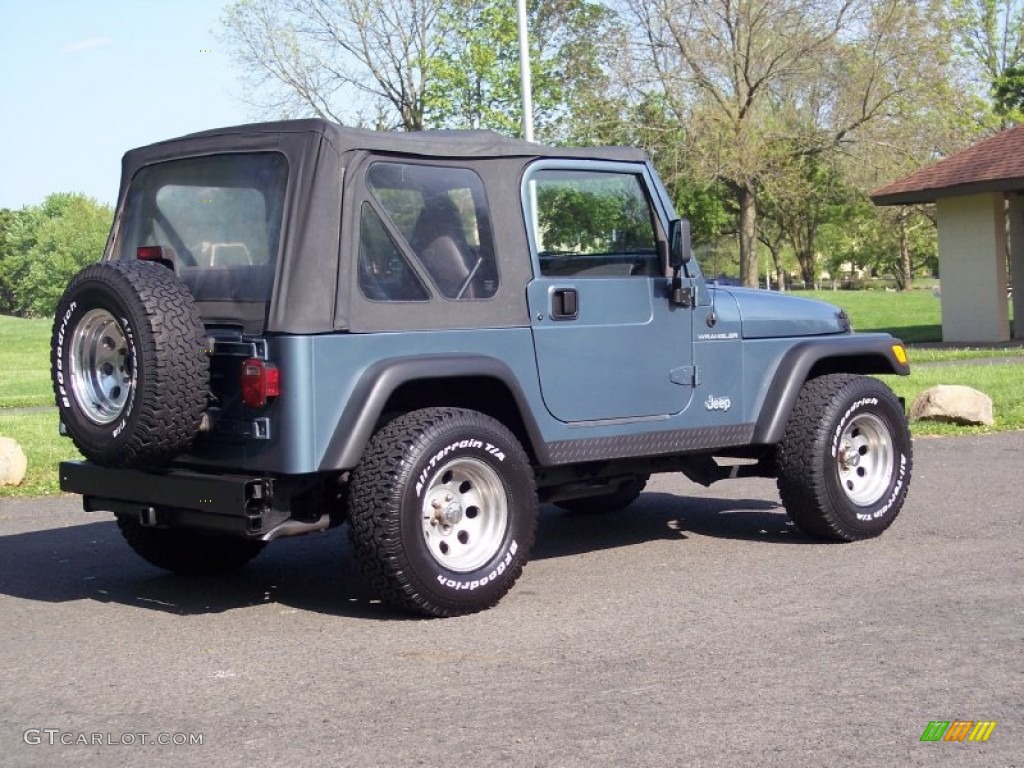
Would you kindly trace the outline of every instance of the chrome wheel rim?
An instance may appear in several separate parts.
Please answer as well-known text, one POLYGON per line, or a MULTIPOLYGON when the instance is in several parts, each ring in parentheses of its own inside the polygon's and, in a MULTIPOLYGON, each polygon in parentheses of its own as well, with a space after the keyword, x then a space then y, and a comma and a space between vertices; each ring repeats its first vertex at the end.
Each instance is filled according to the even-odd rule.
POLYGON ((475 570, 483 566, 496 556, 504 540, 509 520, 508 504, 502 480, 492 468, 480 460, 469 458, 460 458, 445 464, 431 478, 422 503, 422 531, 427 548, 434 560, 448 570, 463 573, 475 570))
POLYGON ((882 420, 875 415, 865 413, 854 417, 843 431, 839 441, 837 457, 837 470, 840 487, 851 502, 862 507, 872 505, 881 499, 889 487, 894 467, 894 449, 891 433, 882 420))
POLYGON ((70 363, 73 395, 80 409, 89 420, 100 425, 109 424, 119 417, 130 397, 134 382, 134 365, 125 334, 119 322, 105 309, 93 309, 86 313, 75 328, 70 347, 70 363))

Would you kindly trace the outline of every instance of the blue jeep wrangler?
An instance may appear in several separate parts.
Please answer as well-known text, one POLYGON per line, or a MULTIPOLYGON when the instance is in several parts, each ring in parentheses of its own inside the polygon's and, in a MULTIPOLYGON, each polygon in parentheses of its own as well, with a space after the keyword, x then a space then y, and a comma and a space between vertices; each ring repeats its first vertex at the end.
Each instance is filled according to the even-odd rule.
POLYGON ((381 596, 399 607, 432 616, 456 616, 493 606, 510 589, 530 556, 541 501, 584 512, 609 512, 634 502, 652 473, 678 472, 703 485, 734 476, 775 476, 785 510, 806 535, 845 541, 877 536, 893 522, 905 500, 911 473, 911 444, 902 403, 873 374, 908 374, 904 345, 886 334, 854 334, 844 313, 827 304, 760 291, 708 285, 691 256, 688 225, 677 216, 645 153, 623 148, 551 148, 480 132, 377 133, 302 120, 210 130, 127 152, 116 213, 104 258, 73 278, 59 305, 53 331, 52 373, 63 429, 88 460, 60 465, 61 488, 84 496, 84 509, 113 512, 128 544, 151 564, 180 573, 212 574, 243 566, 271 540, 348 523, 359 564, 381 596))

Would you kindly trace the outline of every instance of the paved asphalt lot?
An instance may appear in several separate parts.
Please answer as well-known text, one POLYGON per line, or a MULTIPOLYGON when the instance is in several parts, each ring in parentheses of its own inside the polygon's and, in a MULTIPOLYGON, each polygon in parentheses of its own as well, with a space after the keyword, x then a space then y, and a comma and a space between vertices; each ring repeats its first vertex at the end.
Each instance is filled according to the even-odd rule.
POLYGON ((658 478, 631 511, 597 519, 544 508, 536 556, 509 597, 490 612, 452 620, 408 620, 374 601, 354 570, 343 530, 275 543, 244 572, 216 581, 192 581, 163 574, 132 555, 107 516, 85 514, 71 498, 0 503, 0 765, 9 766, 651 766, 1024 766, 1023 432, 976 438, 918 440, 910 500, 892 529, 879 540, 849 545, 814 544, 788 525, 770 480, 742 480, 702 489, 674 476, 658 478), (929 720, 997 720, 989 743, 920 743, 929 720), (140 746, 160 734, 202 733, 202 746, 140 746), (57 729, 53 743, 25 744, 25 729, 57 729), (96 733, 104 741, 136 740, 136 745, 60 745, 96 733))

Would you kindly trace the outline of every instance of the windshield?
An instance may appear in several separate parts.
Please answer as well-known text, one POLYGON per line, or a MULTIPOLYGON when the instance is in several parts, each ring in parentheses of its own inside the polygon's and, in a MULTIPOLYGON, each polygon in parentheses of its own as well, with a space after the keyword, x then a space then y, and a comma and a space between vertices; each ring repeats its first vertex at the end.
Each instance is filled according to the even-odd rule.
POLYGON ((272 289, 277 258, 288 169, 285 157, 277 152, 215 155, 166 162, 145 167, 134 176, 125 203, 115 252, 116 258, 135 259, 140 246, 160 246, 198 302, 267 302, 272 289))

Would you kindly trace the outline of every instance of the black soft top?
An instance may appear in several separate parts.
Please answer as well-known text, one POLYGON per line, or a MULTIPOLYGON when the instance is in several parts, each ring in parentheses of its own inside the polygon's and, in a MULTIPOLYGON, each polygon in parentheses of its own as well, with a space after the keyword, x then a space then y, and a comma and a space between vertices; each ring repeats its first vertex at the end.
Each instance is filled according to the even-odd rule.
POLYGON ((200 306, 208 322, 236 322, 241 317, 246 329, 256 332, 319 333, 343 330, 385 330, 392 327, 492 327, 525 325, 529 322, 523 297, 531 272, 520 201, 520 178, 526 166, 538 159, 582 159, 636 163, 648 161, 646 152, 632 148, 599 147, 557 148, 510 138, 488 131, 381 132, 345 127, 318 118, 242 125, 204 131, 130 150, 124 155, 116 219, 106 258, 115 256, 115 235, 132 181, 141 168, 166 161, 226 153, 277 152, 287 157, 289 172, 274 290, 269 305, 242 310, 240 306, 200 306), (360 297, 352 277, 358 227, 350 205, 341 206, 344 186, 359 192, 360 165, 365 157, 406 157, 411 162, 454 164, 474 169, 484 181, 492 213, 493 233, 503 274, 498 294, 487 302, 432 302, 427 306, 373 304, 360 297), (398 313, 397 317, 389 320, 383 315, 398 313))
POLYGON ((343 126, 321 119, 302 119, 240 125, 203 131, 164 141, 134 150, 130 153, 141 158, 152 151, 162 156, 167 145, 172 144, 180 152, 188 142, 207 144, 210 138, 260 134, 319 133, 339 154, 352 150, 364 150, 433 157, 562 157, 642 162, 649 156, 643 150, 625 147, 554 147, 507 137, 489 130, 430 130, 414 132, 384 132, 343 126))

